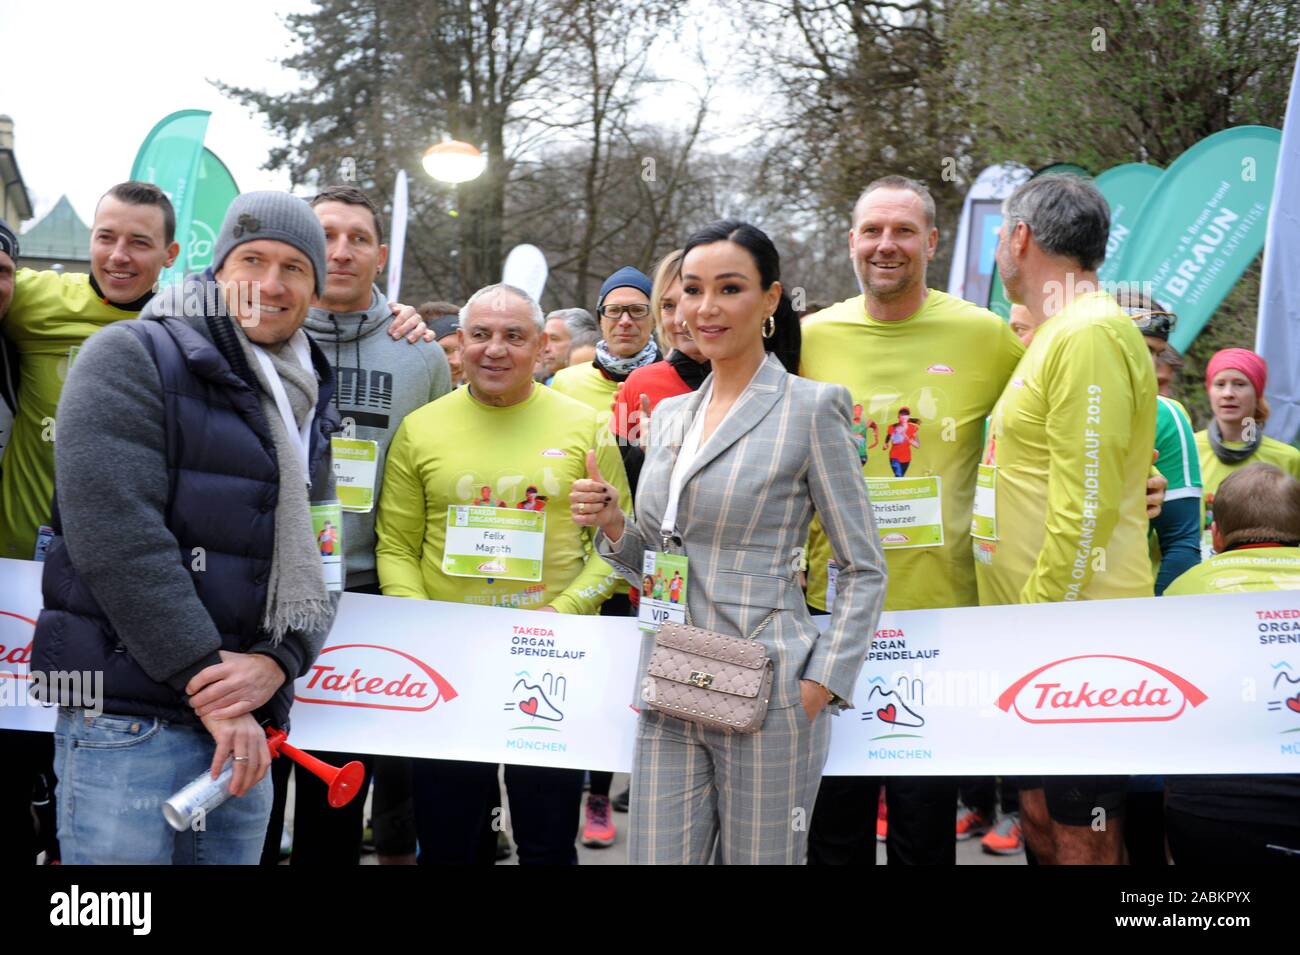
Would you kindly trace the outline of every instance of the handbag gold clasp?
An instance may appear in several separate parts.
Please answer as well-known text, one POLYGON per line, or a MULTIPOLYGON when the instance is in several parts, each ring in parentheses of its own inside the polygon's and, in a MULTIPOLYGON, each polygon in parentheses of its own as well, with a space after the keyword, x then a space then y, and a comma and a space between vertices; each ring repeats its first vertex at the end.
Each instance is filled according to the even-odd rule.
POLYGON ((708 688, 712 683, 714 678, 712 674, 704 671, 691 671, 687 682, 699 688, 708 688))

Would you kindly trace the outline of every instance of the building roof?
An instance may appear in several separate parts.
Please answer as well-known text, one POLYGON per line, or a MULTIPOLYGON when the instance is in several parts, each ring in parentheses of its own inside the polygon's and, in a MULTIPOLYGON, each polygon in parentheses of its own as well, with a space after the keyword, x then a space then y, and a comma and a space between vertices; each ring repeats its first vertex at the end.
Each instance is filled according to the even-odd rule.
POLYGON ((20 236, 20 253, 23 258, 43 258, 60 260, 87 261, 89 257, 91 230, 80 218, 64 194, 48 213, 20 236))
POLYGON ((0 184, 3 188, 6 197, 15 203, 20 221, 30 217, 32 213, 31 199, 17 164, 16 157, 12 148, 0 148, 0 184))

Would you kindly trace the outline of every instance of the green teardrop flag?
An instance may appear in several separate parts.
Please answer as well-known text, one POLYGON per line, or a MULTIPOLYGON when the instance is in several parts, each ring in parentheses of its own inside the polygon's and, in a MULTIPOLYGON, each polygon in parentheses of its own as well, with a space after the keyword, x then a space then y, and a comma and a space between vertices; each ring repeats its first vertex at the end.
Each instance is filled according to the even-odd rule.
POLYGON ((156 124, 141 144, 132 167, 131 178, 155 184, 167 194, 174 207, 176 215, 176 239, 182 249, 174 264, 160 274, 159 285, 167 284, 180 278, 186 271, 186 253, 189 242, 194 205, 195 185, 210 112, 202 110, 183 110, 171 114, 156 124))
POLYGON ((1271 127, 1245 126, 1223 130, 1204 139, 1179 156, 1160 179, 1138 213, 1136 225, 1111 274, 1111 280, 1150 284, 1151 295, 1179 316, 1169 342, 1177 349, 1185 351, 1263 246, 1280 148, 1280 131, 1271 127))
MULTIPOLYGON (((1005 292, 1000 275, 995 264, 990 285, 988 308, 1006 320, 1009 319, 1011 303, 1005 292)), ((1036 171, 1031 179, 1047 174, 1071 174, 1089 178, 1090 175, 1087 170, 1077 165, 1069 163, 1054 163, 1036 171)))
POLYGON ((1125 245, 1133 233, 1141 207, 1164 173, 1159 167, 1143 163, 1127 163, 1112 168, 1098 175, 1093 181, 1110 205, 1110 228, 1105 261, 1097 273, 1101 282, 1113 281, 1125 245))
POLYGON ((211 151, 204 147, 198 169, 189 242, 186 251, 186 272, 200 271, 211 265, 215 241, 229 205, 239 194, 239 190, 231 174, 223 162, 211 151))

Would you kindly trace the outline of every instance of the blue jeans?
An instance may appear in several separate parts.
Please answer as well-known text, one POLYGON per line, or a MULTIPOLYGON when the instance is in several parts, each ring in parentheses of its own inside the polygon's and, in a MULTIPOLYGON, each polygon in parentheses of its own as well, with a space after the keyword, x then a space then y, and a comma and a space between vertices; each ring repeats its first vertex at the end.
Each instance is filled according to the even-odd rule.
POLYGON ((269 772, 245 797, 232 797, 208 814, 197 831, 175 832, 161 814, 163 803, 197 776, 209 771, 216 744, 206 729, 146 717, 109 714, 93 717, 78 709, 60 708, 55 733, 55 771, 57 776, 58 834, 64 864, 258 864, 271 807, 272 792, 269 772))

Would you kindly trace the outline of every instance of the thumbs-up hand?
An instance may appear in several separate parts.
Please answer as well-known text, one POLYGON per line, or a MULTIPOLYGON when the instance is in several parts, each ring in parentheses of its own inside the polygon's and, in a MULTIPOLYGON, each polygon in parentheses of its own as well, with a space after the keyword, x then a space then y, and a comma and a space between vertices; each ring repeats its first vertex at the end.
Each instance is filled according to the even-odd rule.
POLYGON ((624 518, 620 508, 618 490, 606 481, 601 475, 594 450, 587 450, 586 455, 586 469, 588 477, 574 481, 570 495, 570 503, 574 521, 581 526, 598 526, 613 543, 622 537, 624 518))

